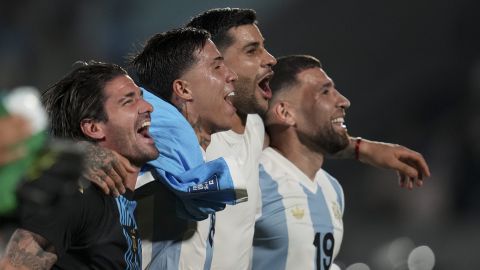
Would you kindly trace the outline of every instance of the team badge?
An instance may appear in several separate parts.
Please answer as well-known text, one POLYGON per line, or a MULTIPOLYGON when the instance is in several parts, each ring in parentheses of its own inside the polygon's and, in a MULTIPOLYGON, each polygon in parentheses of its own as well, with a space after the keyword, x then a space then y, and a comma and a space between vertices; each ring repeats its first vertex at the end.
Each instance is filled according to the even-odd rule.
POLYGON ((340 221, 342 220, 342 214, 339 206, 337 202, 336 201, 332 201, 331 204, 332 212, 335 218, 340 221))
POLYGON ((302 219, 304 215, 305 210, 304 209, 297 206, 294 207, 296 208, 291 209, 291 212, 293 216, 297 219, 302 219))

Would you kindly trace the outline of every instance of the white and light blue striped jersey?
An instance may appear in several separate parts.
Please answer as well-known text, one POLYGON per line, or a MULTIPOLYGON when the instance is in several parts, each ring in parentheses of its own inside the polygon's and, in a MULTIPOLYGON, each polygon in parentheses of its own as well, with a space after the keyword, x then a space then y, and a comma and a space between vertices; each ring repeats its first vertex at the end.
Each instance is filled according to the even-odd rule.
POLYGON ((223 211, 217 212, 212 266, 211 270, 222 269, 248 269, 251 258, 251 254, 255 220, 259 200, 258 165, 263 146, 265 133, 263 122, 261 118, 255 114, 250 114, 247 118, 245 130, 244 134, 238 134, 232 131, 221 132, 213 134, 211 142, 206 151, 208 161, 220 157, 233 157, 237 161, 238 169, 234 170, 231 165, 232 178, 241 177, 240 174, 235 175, 236 170, 242 174, 245 179, 246 187, 248 195, 248 201, 237 205, 228 205, 223 211))
POLYGON ((263 151, 260 161, 260 174, 261 208, 257 216, 253 245, 252 269, 293 269, 312 270, 317 269, 328 270, 332 264, 339 251, 343 235, 343 225, 342 218, 344 210, 344 195, 341 187, 337 180, 321 169, 316 174, 314 182, 292 163, 272 148, 268 148, 263 151))
MULTIPOLYGON (((153 181, 153 175, 146 173, 139 178, 147 184, 136 190, 137 194, 147 189, 149 195, 143 198, 138 200, 139 207, 137 212, 139 224, 142 235, 142 260, 144 269, 167 269, 190 270, 209 270, 211 267, 213 248, 213 239, 215 231, 215 213, 210 215, 206 220, 198 221, 186 220, 178 217, 176 209, 179 202, 174 193, 158 181, 153 181)), ((205 159, 205 152, 200 148, 204 159, 205 159)))
POLYGON ((127 199, 125 196, 119 196, 115 198, 115 199, 119 213, 120 224, 122 224, 123 234, 127 242, 128 248, 124 255, 125 262, 127 263, 126 269, 130 269, 141 270, 141 253, 142 255, 141 241, 139 241, 138 230, 137 224, 134 216, 134 212, 137 204, 135 201, 127 199))
MULTIPOLYGON (((188 221, 188 227, 178 239, 170 239, 173 237, 164 237, 172 240, 166 240, 153 242, 147 241, 143 249, 147 251, 143 253, 143 259, 147 261, 149 265, 145 265, 145 269, 167 269, 190 270, 208 270, 211 268, 212 248, 214 232, 215 215, 213 213, 208 219, 196 222, 192 221, 188 221)), ((184 224, 178 223, 179 227, 184 224)))

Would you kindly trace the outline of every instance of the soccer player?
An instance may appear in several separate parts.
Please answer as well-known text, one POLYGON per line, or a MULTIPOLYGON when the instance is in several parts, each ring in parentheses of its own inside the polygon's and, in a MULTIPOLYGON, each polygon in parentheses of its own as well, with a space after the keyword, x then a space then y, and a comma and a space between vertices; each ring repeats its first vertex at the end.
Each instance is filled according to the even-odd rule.
POLYGON ((339 251, 343 234, 343 226, 342 219, 344 207, 344 195, 341 186, 336 179, 321 169, 326 155, 331 155, 345 148, 350 143, 344 120, 346 111, 351 102, 338 92, 332 79, 328 77, 318 60, 310 56, 296 55, 278 58, 277 64, 274 68, 275 76, 271 81, 273 96, 265 120, 265 125, 270 137, 270 146, 264 150, 260 162, 261 211, 255 225, 253 249, 252 269, 329 269, 339 251))
MULTIPOLYGON (((251 255, 256 210, 260 200, 259 187, 258 163, 264 143, 265 133, 261 116, 265 114, 272 94, 269 85, 269 81, 273 75, 272 68, 276 63, 275 58, 266 50, 263 37, 258 26, 255 11, 249 9, 223 8, 209 10, 193 18, 186 26, 204 29, 210 32, 212 39, 225 59, 225 64, 238 75, 238 80, 234 81, 235 95, 232 101, 237 110, 232 121, 233 126, 231 130, 214 134, 207 150, 207 160, 223 156, 236 155, 241 166, 240 170, 246 173, 245 178, 247 182, 248 202, 233 206, 227 206, 224 211, 217 213, 215 246, 212 265, 212 269, 248 269, 251 255)), ((393 169, 399 172, 400 182, 409 188, 413 188, 413 182, 421 185, 423 175, 429 175, 428 166, 421 155, 401 146, 362 140, 361 147, 358 147, 357 138, 349 137, 349 143, 345 149, 334 156, 342 158, 355 158, 356 148, 360 161, 376 166, 393 169)))
MULTIPOLYGON (((130 162, 135 170, 127 174, 125 183, 126 189, 125 194, 116 198, 104 194, 97 186, 91 185, 80 192, 59 211, 43 215, 41 209, 27 209, 23 214, 21 227, 12 236, 5 255, 0 264, 1 269, 19 268, 24 269, 112 269, 141 269, 141 243, 137 234, 138 228, 133 214, 136 204, 132 199, 138 172, 143 164, 158 157, 158 152, 149 133, 151 105, 142 98, 142 92, 122 68, 116 65, 96 62, 92 61, 74 70, 45 92, 42 98, 50 117, 50 128, 53 136, 81 141, 89 141, 99 146, 116 151, 130 162)), ((48 184, 48 177, 44 183, 48 184)))
MULTIPOLYGON (((197 138, 196 147, 192 147, 190 154, 200 150, 204 151, 208 147, 213 133, 230 129, 235 110, 230 100, 233 92, 233 83, 238 77, 225 64, 223 58, 210 38, 210 34, 204 30, 188 28, 183 28, 156 35, 149 39, 142 51, 132 61, 132 65, 139 79, 139 84, 152 93, 148 95, 154 105, 163 99, 186 119, 193 129, 197 138)), ((153 231, 152 240, 153 244, 148 250, 144 248, 145 262, 151 269, 210 269, 215 220, 215 215, 211 214, 209 219, 197 222, 182 219, 178 217, 177 198, 170 193, 162 191, 163 196, 158 196, 154 204, 153 211, 146 215, 154 215, 153 224, 146 225, 153 231)), ((230 172, 234 174, 239 172, 230 172)))

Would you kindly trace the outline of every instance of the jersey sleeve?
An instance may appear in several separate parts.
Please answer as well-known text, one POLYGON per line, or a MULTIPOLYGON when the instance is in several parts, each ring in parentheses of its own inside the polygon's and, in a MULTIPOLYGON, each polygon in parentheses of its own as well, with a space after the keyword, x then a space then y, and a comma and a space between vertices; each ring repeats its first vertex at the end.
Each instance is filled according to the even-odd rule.
POLYGON ((104 214, 106 200, 96 193, 100 193, 96 188, 91 186, 84 192, 77 191, 71 194, 59 197, 59 200, 48 205, 27 204, 22 207, 21 214, 21 227, 27 230, 35 233, 41 236, 51 243, 55 248, 55 252, 59 258, 63 256, 68 249, 74 244, 88 245, 88 242, 95 241, 95 230, 99 230, 98 223, 104 214), (88 235, 93 237, 84 237, 88 235))
MULTIPOLYGON (((37 207, 34 205, 25 205, 22 210, 21 223, 21 227, 27 230, 35 233, 41 236, 51 243, 55 248, 55 253, 60 257, 64 254, 72 242, 72 238, 75 232, 75 225, 78 221, 79 211, 77 203, 72 200, 68 200, 64 199, 57 203, 57 205, 52 205, 37 207)), ((76 198, 79 195, 75 195, 76 198)))

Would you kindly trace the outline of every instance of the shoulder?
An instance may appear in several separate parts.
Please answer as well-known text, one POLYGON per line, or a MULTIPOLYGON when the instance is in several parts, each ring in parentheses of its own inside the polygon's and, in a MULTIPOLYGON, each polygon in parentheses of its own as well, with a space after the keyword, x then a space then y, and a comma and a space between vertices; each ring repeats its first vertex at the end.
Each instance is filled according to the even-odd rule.
POLYGON ((100 189, 92 185, 80 191, 81 192, 80 197, 77 203, 78 207, 76 209, 80 212, 76 215, 80 215, 80 219, 87 222, 92 221, 97 221, 101 219, 109 218, 116 214, 116 207, 115 198, 112 196, 104 194, 100 189))
POLYGON ((264 190, 269 187, 277 190, 278 182, 284 181, 286 175, 283 167, 279 163, 278 157, 278 153, 274 150, 269 147, 264 149, 260 158, 259 169, 259 177, 261 189, 264 190))
POLYGON ((281 161, 283 157, 276 151, 272 148, 270 147, 266 147, 262 152, 260 158, 260 169, 269 172, 277 172, 277 173, 281 172, 283 168, 280 164, 281 161))
POLYGON ((321 171, 326 177, 332 185, 337 191, 337 189, 342 191, 342 195, 343 193, 343 189, 341 185, 338 180, 326 171, 322 169, 321 170, 321 171))
POLYGON ((252 132, 250 133, 255 133, 262 136, 262 144, 263 142, 263 137, 265 133, 265 129, 263 121, 261 117, 257 114, 249 114, 247 117, 246 127, 246 131, 247 133, 252 132))
POLYGON ((344 199, 345 201, 343 189, 341 185, 338 180, 327 172, 325 170, 321 169, 319 172, 323 173, 333 188, 335 192, 337 195, 337 200, 343 212, 344 208, 344 199))

